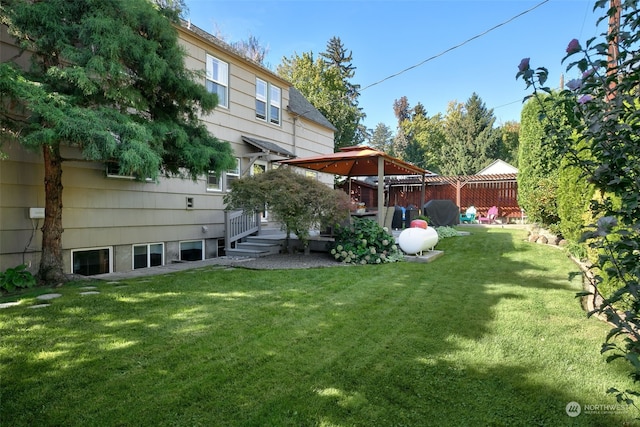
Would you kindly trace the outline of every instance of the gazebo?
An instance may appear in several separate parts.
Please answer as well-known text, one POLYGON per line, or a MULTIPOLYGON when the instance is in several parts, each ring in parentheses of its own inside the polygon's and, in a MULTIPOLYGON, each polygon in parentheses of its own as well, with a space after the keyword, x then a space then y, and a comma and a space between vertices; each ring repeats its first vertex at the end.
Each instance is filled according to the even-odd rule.
POLYGON ((345 176, 349 179, 353 177, 365 177, 378 176, 378 182, 377 192, 378 204, 377 221, 381 226, 385 223, 383 210, 384 204, 384 177, 395 175, 419 175, 422 182, 422 194, 424 200, 425 184, 425 174, 432 174, 426 170, 400 159, 366 146, 342 147, 339 152, 318 156, 283 160, 279 163, 336 175, 345 176))

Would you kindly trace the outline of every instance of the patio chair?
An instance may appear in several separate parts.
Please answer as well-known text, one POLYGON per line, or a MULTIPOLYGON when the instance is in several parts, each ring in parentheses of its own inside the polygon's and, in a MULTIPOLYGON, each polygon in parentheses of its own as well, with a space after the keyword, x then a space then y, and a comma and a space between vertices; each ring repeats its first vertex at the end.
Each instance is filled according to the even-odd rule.
POLYGON ((467 209, 465 213, 460 215, 460 222, 463 223, 471 223, 475 222, 476 210, 476 209, 473 205, 468 208, 467 209))
POLYGON ((485 217, 479 217, 478 220, 481 224, 486 223, 486 224, 490 224, 494 223, 496 219, 498 214, 498 209, 495 205, 488 209, 487 216, 485 217))

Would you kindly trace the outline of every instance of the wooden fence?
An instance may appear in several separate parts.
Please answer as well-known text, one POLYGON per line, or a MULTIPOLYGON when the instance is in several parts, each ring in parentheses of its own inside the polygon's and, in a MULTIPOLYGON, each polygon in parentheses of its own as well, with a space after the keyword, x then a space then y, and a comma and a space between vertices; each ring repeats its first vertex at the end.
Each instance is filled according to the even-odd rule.
MULTIPOLYGON (((414 206, 420 208, 427 202, 431 200, 452 200, 463 212, 471 205, 475 206, 478 216, 485 216, 490 207, 495 206, 499 209, 499 217, 511 222, 523 219, 523 214, 517 202, 517 185, 516 174, 500 174, 498 175, 480 175, 453 177, 431 176, 426 178, 425 199, 421 200, 422 188, 419 178, 387 179, 386 184, 385 198, 387 206, 401 206, 405 207, 414 206)), ((362 181, 353 180, 351 184, 351 196, 354 201, 362 201, 372 210, 377 208, 376 186, 362 181)), ((346 185, 342 187, 347 192, 346 185)))

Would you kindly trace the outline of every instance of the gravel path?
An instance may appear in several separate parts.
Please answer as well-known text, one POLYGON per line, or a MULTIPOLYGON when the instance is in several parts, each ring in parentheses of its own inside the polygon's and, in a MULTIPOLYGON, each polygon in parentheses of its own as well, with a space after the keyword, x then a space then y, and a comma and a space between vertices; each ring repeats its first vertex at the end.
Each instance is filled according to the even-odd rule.
POLYGON ((298 269, 328 267, 343 267, 351 265, 342 263, 336 261, 330 254, 321 252, 312 252, 308 255, 300 254, 280 254, 257 258, 235 259, 229 259, 229 263, 220 259, 220 263, 224 265, 234 266, 252 269, 298 269))

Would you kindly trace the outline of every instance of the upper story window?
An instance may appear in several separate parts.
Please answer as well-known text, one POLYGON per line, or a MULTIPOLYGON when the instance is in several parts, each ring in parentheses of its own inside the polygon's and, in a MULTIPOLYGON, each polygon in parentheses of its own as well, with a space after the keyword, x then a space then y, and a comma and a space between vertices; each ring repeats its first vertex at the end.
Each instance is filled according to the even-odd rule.
POLYGON ((228 63, 224 62, 219 59, 207 54, 206 57, 206 87, 209 92, 217 94, 218 98, 218 105, 225 108, 228 108, 228 63))
POLYGON ((266 82, 266 81, 256 78, 256 118, 278 125, 281 123, 281 89, 266 82))

